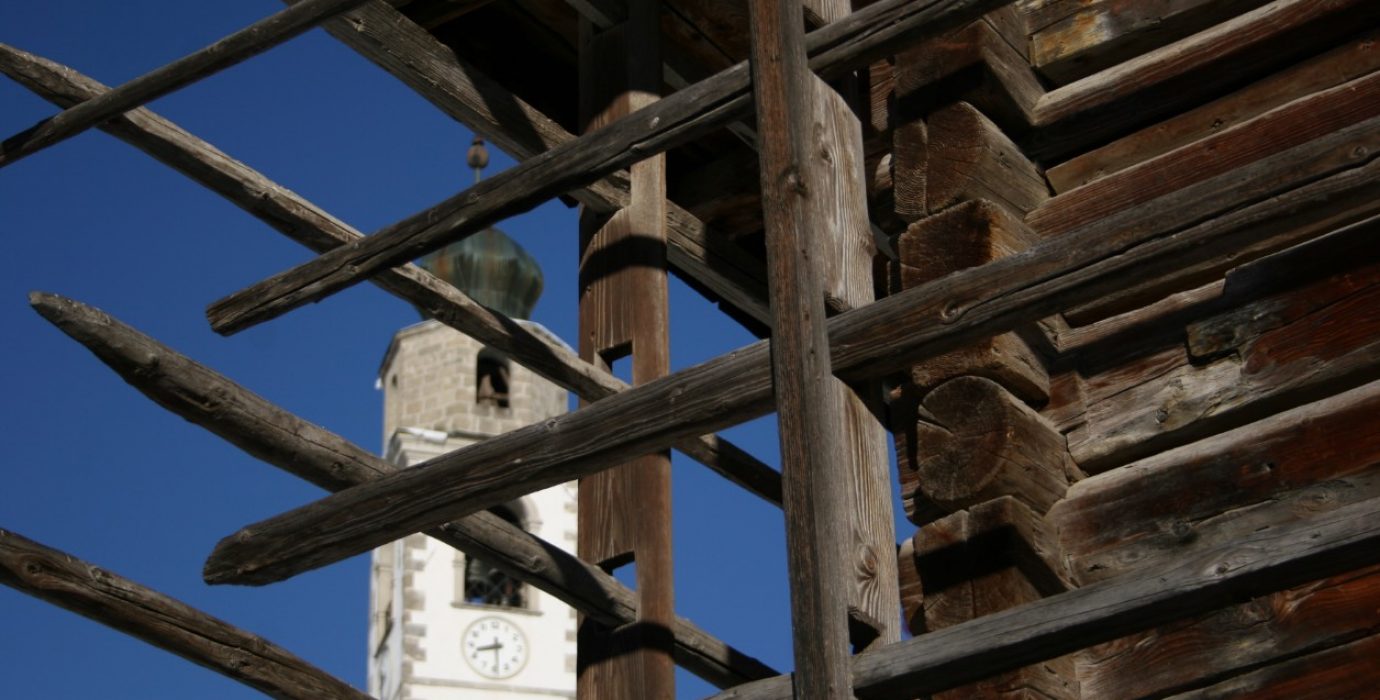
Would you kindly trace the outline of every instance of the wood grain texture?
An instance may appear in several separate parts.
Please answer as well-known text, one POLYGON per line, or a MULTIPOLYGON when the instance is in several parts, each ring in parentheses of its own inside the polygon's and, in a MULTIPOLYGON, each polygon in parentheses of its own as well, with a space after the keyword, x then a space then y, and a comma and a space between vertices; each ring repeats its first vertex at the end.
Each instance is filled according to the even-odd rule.
MULTIPOLYGON (((1053 531, 1040 516, 1009 495, 955 512, 923 527, 914 539, 917 565, 926 594, 923 605, 924 631, 935 631, 1069 590, 1053 531)), ((1079 697, 1073 656, 1063 656, 933 695, 936 700, 958 700, 975 697, 1038 697, 1073 700, 1079 697)))
MULTIPOLYGON (((675 696, 672 631, 674 616, 670 453, 663 449, 580 480, 577 546, 580 557, 609 569, 629 560, 636 565, 637 623, 616 629, 588 619, 580 621, 577 651, 577 697, 619 700, 675 696)), ((581 359, 602 364, 622 355, 629 358, 634 386, 669 374, 669 307, 666 250, 666 157, 659 154, 631 165, 629 206, 607 217, 585 210, 580 219, 579 338, 581 359)), ((626 22, 602 30, 582 21, 580 49, 582 118, 587 130, 597 129, 655 101, 661 84, 660 1, 632 0, 626 22)))
POLYGON ((1077 151, 1081 146, 1096 144, 1173 114, 1184 106, 1201 103, 1219 95, 1224 88, 1264 76, 1314 52, 1331 47, 1361 27, 1372 26, 1380 17, 1380 6, 1361 0, 1277 0, 1209 28, 1042 95, 1034 109, 1038 116, 1033 124, 1041 133, 1027 144, 1029 154, 1043 159, 1077 151))
MULTIPOLYGON (((1380 632, 1380 617, 1374 613, 1380 603, 1380 569, 1372 566, 1270 594, 1193 619, 1184 620, 1094 647, 1079 654, 1079 670, 1086 700, 1152 698, 1210 685, 1218 680, 1380 632)), ((1374 675, 1365 662, 1354 669, 1357 674, 1374 675)), ((1364 697, 1375 690, 1373 685, 1365 695, 1331 697, 1364 697)))
POLYGON ((134 79, 116 88, 68 109, 0 142, 0 167, 4 167, 26 156, 79 134, 109 119, 237 64, 312 28, 326 19, 362 5, 366 0, 304 0, 300 4, 278 12, 199 50, 134 79))
POLYGON ((264 639, 231 625, 186 604, 65 553, 40 544, 11 531, 0 529, 0 583, 135 637, 273 697, 292 700, 343 699, 363 700, 371 697, 264 639))
POLYGON ((1064 84, 1113 66, 1137 55, 1172 42, 1264 4, 1265 0, 1097 0, 1083 5, 1078 11, 1030 35, 1031 61, 1043 75, 1058 84, 1064 84))
POLYGON ((1380 115, 1380 75, 1370 75, 1300 99, 1206 138, 1051 199, 1026 217, 1026 223, 1042 235, 1055 235, 1174 190, 1244 166, 1259 159, 1309 141, 1326 137, 1338 131, 1380 115))
MULTIPOLYGON (((842 423, 835 427, 843 444, 847 479, 845 563, 850 572, 848 607, 854 614, 852 641, 856 649, 900 640, 897 575, 892 554, 896 540, 892 508, 892 485, 886 428, 876 416, 883 415, 881 387, 877 382, 862 382, 851 386, 830 376, 828 382, 842 409, 842 423)), ((803 170, 805 187, 815 201, 806 212, 808 225, 819 227, 814 247, 825 298, 836 302, 843 308, 857 308, 874 302, 873 260, 877 253, 868 217, 862 125, 845 99, 820 81, 813 84, 816 119, 807 135, 813 155, 811 166, 803 170)), ((823 7, 826 17, 839 17, 847 13, 846 2, 831 2, 823 7)))
POLYGON ((1076 580, 1086 584, 1233 540, 1258 528, 1296 520, 1321 511, 1377 496, 1380 482, 1375 466, 1380 463, 1380 384, 1371 383, 1133 463, 1078 483, 1051 513, 1076 580))
POLYGON ((1020 148, 974 106, 965 102, 958 102, 933 112, 926 121, 928 128, 927 171, 925 193, 928 212, 935 213, 962 202, 981 199, 989 200, 1023 216, 1049 199, 1049 190, 1041 169, 1025 157, 1020 148))
MULTIPOLYGON (((546 200, 610 174, 630 164, 717 129, 744 116, 751 105, 747 64, 740 63, 616 122, 537 155, 438 204, 348 246, 344 246, 212 304, 207 314, 218 333, 240 330, 351 286, 383 269, 399 265, 499 221, 531 209, 546 200)), ((830 77, 868 64, 914 38, 950 29, 994 7, 1001 0, 928 0, 921 2, 886 0, 812 32, 806 42, 813 70, 830 77)))
MULTIPOLYGON (((1344 156, 1298 148, 1157 200, 1152 217, 1138 207, 1018 254, 908 290, 828 320, 832 371, 846 381, 877 376, 1052 314, 1064 308, 1185 266, 1231 255, 1252 240, 1311 221, 1342 222, 1372 214, 1380 205, 1380 167, 1348 140, 1344 156), (1315 180, 1292 180, 1302 161, 1327 156, 1337 159, 1334 174, 1315 180)), ((772 406, 768 345, 758 343, 608 398, 593 406, 457 451, 386 478, 259 523, 223 540, 209 559, 203 575, 212 582, 267 583, 355 554, 396 538, 666 446, 668 442, 760 416, 772 406), (607 433, 609 424, 622 426, 616 434, 607 433)))
MULTIPOLYGON (((829 250, 831 230, 860 213, 845 196, 861 190, 850 191, 836 186, 830 143, 819 149, 816 134, 830 132, 829 87, 808 70, 803 31, 803 8, 798 0, 763 0, 750 6, 752 87, 759 135, 760 168, 769 279, 773 314, 771 365, 780 440, 794 660, 794 696, 806 700, 852 696, 848 664, 850 637, 848 607, 858 603, 849 542, 840 536, 851 527, 851 448, 844 426, 850 423, 845 403, 851 398, 832 375, 824 300, 829 264, 814 251, 829 250)), ((835 267, 834 284, 842 287, 847 268, 835 267)), ((839 235, 833 246, 857 245, 839 235)))
MULTIPOLYGON (((1135 575, 1105 581, 904 641, 855 657, 851 666, 857 696, 866 700, 901 699, 932 693, 1037 662, 1249 598, 1380 562, 1380 504, 1369 500, 1299 522, 1258 532, 1219 547, 1185 557, 1171 565, 1150 567, 1135 575)), ((718 700, 787 700, 792 697, 788 675, 731 688, 712 697, 718 700)))
POLYGON ((1108 144, 1049 168, 1046 174, 1055 191, 1062 193, 1131 167, 1238 125, 1291 102, 1364 76, 1380 68, 1380 48, 1375 44, 1380 33, 1372 31, 1323 53, 1300 62, 1186 112, 1178 114, 1108 144))
MULTIPOLYGON (((1189 325, 1187 347, 1173 347, 1108 373, 1110 378, 1090 396, 1083 425, 1068 434, 1070 452, 1080 466, 1089 471, 1102 470, 1239 425, 1380 376, 1380 262, 1376 258, 1372 236, 1380 222, 1368 221, 1351 229, 1361 233, 1347 253, 1349 260, 1337 260, 1331 273, 1287 291, 1264 294, 1234 309, 1189 325)), ((1275 270, 1276 274, 1291 275, 1295 270, 1275 270)))
POLYGON ((1380 7, 1362 0, 1276 0, 1210 28, 1048 92, 1024 58, 986 20, 897 53, 896 91, 898 114, 904 122, 961 99, 970 102, 1020 145, 1027 157, 1050 165, 1219 96, 1225 90, 1259 79, 1352 37, 1358 27, 1373 26, 1380 17, 1380 7))
POLYGON ((949 513, 1004 496, 1013 496, 1041 515, 1063 496, 1069 482, 1065 467, 1067 452, 1063 438, 1053 426, 1000 385, 985 378, 964 375, 940 385, 925 396, 905 454, 898 454, 898 467, 901 473, 902 498, 921 498, 949 513))
MULTIPOLYGON (((1021 222, 1020 218, 1002 206, 985 200, 966 202, 912 224, 892 242, 898 257, 891 265, 894 292, 912 288, 961 270, 967 269, 1018 253, 1038 242, 1038 237, 1021 222)), ((911 367, 908 377, 921 396, 947 380, 966 375, 986 377, 998 383, 1032 405, 1048 400, 1049 375, 1042 359, 1017 332, 992 337, 911 367)))
POLYGON ((1380 653, 1380 635, 1373 635, 1350 643, 1284 661, 1202 688, 1170 696, 1171 700, 1204 700, 1227 697, 1249 697, 1261 700, 1331 700, 1337 698, 1363 698, 1378 686, 1373 661, 1380 653))
MULTIPOLYGON (((269 402, 241 386, 93 308, 60 296, 34 293, 30 301, 40 314, 89 350, 135 388, 166 409, 222 437, 250 455, 330 491, 339 491, 397 472, 398 468, 364 449, 269 402)), ((485 510, 430 530, 428 535, 503 568, 508 574, 547 592, 589 616, 613 625, 630 624, 636 621, 636 595, 611 576, 485 510)), ((775 674, 768 666, 712 637, 687 620, 678 617, 674 624, 677 663, 720 688, 775 674)))
MULTIPOLYGON (((104 123, 102 128, 220 195, 278 231, 319 253, 363 237, 360 232, 301 197, 149 110, 141 107, 104 123)), ((441 322, 503 352, 546 379, 591 401, 627 388, 627 384, 604 369, 583 361, 566 347, 481 304, 413 264, 388 270, 371 279, 376 285, 422 309, 441 322)), ((780 504, 780 474, 731 442, 714 434, 677 442, 675 448, 772 504, 780 504)), ((36 93, 60 105, 72 104, 100 93, 105 86, 61 64, 0 44, 0 71, 36 93)))

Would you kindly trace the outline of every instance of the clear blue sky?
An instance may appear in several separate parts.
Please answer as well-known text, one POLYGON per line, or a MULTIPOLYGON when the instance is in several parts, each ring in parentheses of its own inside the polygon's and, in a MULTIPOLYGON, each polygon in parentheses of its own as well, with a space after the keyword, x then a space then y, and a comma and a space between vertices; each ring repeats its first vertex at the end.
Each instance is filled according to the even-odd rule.
MULTIPOLYGON (((418 319, 406 304, 366 284, 227 340, 210 332, 202 312, 209 302, 309 258, 307 251, 210 192, 111 136, 93 131, 0 170, 0 225, 7 248, 0 260, 0 419, 6 448, 0 492, 0 525, 115 571, 264 636, 362 688, 365 674, 366 557, 360 557, 266 588, 207 587, 199 580, 203 559, 217 540, 244 525, 318 498, 322 492, 250 457, 154 405, 27 307, 29 290, 53 291, 96 306, 289 409, 374 451, 381 445, 380 399, 372 380, 392 332, 418 319)), ((154 110, 367 233, 452 195, 470 179, 463 162, 471 133, 319 29, 151 105, 154 110)), ((674 461, 677 608, 682 615, 783 671, 792 666, 781 513, 678 455, 674 461)), ((155 648, 0 586, 0 671, 6 698, 257 698, 257 693, 155 648)), ((48 0, 0 3, 0 41, 64 63, 111 86, 130 79, 278 10, 274 0, 218 2, 48 0)), ((502 225, 543 263, 548 287, 534 317, 566 339, 575 338, 575 211, 556 201, 502 225)), ((672 279, 673 366, 685 367, 751 341, 746 333, 672 279)), ((55 108, 0 76, 0 130, 6 137, 55 112, 55 108)), ((773 466, 778 464, 774 416, 729 431, 729 436, 773 466)), ((702 697, 713 688, 681 672, 681 696, 702 697)), ((491 173, 513 162, 495 150, 491 173)))

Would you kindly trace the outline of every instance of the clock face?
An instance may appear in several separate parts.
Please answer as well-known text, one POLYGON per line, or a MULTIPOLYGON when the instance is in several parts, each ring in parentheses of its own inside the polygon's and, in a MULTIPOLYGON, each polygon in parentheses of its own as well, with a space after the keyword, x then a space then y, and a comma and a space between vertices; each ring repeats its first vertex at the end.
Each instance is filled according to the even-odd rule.
POLYGON ((488 678, 501 679, 511 677, 521 670, 527 660, 528 644, 520 629, 507 620, 496 617, 483 617, 471 623, 464 633, 462 641, 462 652, 467 663, 478 673, 488 678))

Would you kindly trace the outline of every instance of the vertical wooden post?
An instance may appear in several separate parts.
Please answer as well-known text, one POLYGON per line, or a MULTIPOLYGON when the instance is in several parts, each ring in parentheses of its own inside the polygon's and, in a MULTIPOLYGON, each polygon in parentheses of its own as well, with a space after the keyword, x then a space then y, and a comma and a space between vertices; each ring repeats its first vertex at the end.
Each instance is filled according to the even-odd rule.
MULTIPOLYGON (((636 565, 637 623, 612 629, 587 618, 580 622, 577 690, 579 698, 624 700, 674 697, 672 552, 669 453, 663 450, 580 481, 578 551, 582 558, 610 570, 629 563, 636 565)), ((669 373, 668 296, 666 269, 666 212, 664 156, 659 155, 632 165, 630 205, 606 217, 585 210, 581 217, 580 318, 580 352, 582 359, 606 366, 630 356, 632 385, 642 384, 669 373)), ((581 112, 588 132, 654 101, 660 89, 659 0, 633 0, 627 21, 601 31, 581 20, 581 112)))
POLYGON ((830 354, 825 327, 824 279, 828 223, 841 219, 843 203, 830 183, 834 181, 830 150, 816 148, 816 136, 824 131, 828 87, 808 70, 803 43, 803 12, 799 0, 763 0, 750 4, 752 46, 751 65, 758 126, 762 188, 772 312, 772 361, 780 434, 793 626, 795 698, 850 698, 848 610, 854 578, 844 542, 849 528, 850 462, 842 431, 847 419, 843 395, 830 371, 830 354))
MULTIPOLYGON (((850 481, 845 549, 846 563, 852 573, 849 591, 850 638, 856 650, 900 640, 899 580, 894 552, 896 546, 887 429, 880 421, 882 390, 879 382, 868 382, 852 388, 838 380, 831 382, 842 403, 843 419, 840 429, 850 481)), ((844 78, 841 94, 812 77, 817 125, 809 136, 814 157, 824 162, 806 171, 807 185, 817 202, 811 217, 819 223, 820 240, 816 240, 824 294, 840 306, 853 309, 874 302, 873 262, 876 252, 868 212, 862 125, 850 103, 861 99, 857 77, 844 78)), ((810 8, 828 22, 844 19, 851 11, 851 0, 810 0, 810 8)))

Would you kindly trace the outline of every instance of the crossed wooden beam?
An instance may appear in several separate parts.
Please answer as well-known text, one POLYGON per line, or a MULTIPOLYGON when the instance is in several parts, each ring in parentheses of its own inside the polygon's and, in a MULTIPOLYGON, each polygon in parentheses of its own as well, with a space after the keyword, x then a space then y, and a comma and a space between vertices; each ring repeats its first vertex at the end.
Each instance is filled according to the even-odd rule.
MULTIPOLYGON (((222 541, 206 564, 209 582, 262 583, 281 579, 421 530, 490 559, 589 614, 613 621, 627 619, 632 593, 599 571, 481 511, 511 497, 606 468, 628 458, 684 442, 726 470, 723 444, 696 437, 777 408, 811 420, 804 396, 773 391, 773 361, 777 378, 796 372, 808 384, 832 373, 849 381, 876 377, 1184 265, 1229 255, 1256 237, 1306 222, 1346 223, 1380 215, 1380 166, 1372 157, 1380 143, 1380 119, 1371 119, 1073 230, 1014 256, 955 274, 824 321, 818 294, 781 276, 809 279, 810 266, 772 271, 773 307, 799 306, 776 323, 777 336, 798 338, 774 354, 767 340, 630 390, 412 267, 397 268, 408 260, 572 189, 593 186, 625 166, 747 115, 755 88, 760 110, 804 104, 792 82, 840 74, 924 37, 962 25, 1002 3, 997 0, 887 0, 800 37, 798 4, 764 2, 754 17, 755 85, 742 63, 606 127, 536 154, 521 165, 368 238, 143 109, 101 125, 220 192, 248 188, 232 200, 326 255, 214 305, 210 314, 218 331, 241 329, 369 278, 567 386, 606 397, 578 411, 397 471, 370 454, 267 403, 94 310, 51 296, 34 296, 38 309, 118 369, 142 368, 142 390, 270 463, 290 463, 302 475, 340 493, 252 526, 222 541), (199 403, 181 405, 176 391, 210 391, 215 416, 199 403), (264 426, 293 426, 320 440, 265 436, 264 426), (813 344, 826 362, 813 370, 798 350, 813 344), (775 46, 792 55, 774 66, 760 46, 775 46), (151 353, 160 359, 158 372, 139 365, 151 353), (614 436, 602 430, 612 421, 625 427, 614 436), (373 504, 392 503, 385 520, 373 504)), ((826 684, 837 674, 862 697, 898 697, 934 691, 1218 606, 1231 595, 1264 593, 1324 573, 1380 560, 1380 513, 1364 502, 1296 525, 1278 528, 1150 574, 1098 584, 848 659, 840 648, 823 652, 832 671, 806 674, 826 684)), ((254 54, 332 15, 362 4, 360 0, 306 0, 227 39, 108 93, 56 65, 4 48, 5 72, 34 79, 55 100, 77 106, 4 144, 0 166, 254 54)), ((191 653, 174 635, 121 622, 130 611, 113 614, 45 586, 40 558, 58 562, 60 555, 5 532, 0 537, 0 580, 130 630, 227 673, 235 666, 191 653)), ((772 671, 678 619, 675 632, 677 661, 723 687, 768 675, 772 671)), ((794 680, 778 676, 729 690, 720 697, 791 697, 794 680)), ((789 131, 762 162, 790 170, 789 131)), ((778 267, 810 240, 768 242, 778 267)), ((344 697, 352 691, 315 689, 281 691, 283 697, 344 697)), ((767 210, 769 232, 800 214, 767 210)), ((768 488, 759 476, 737 480, 768 488)))

